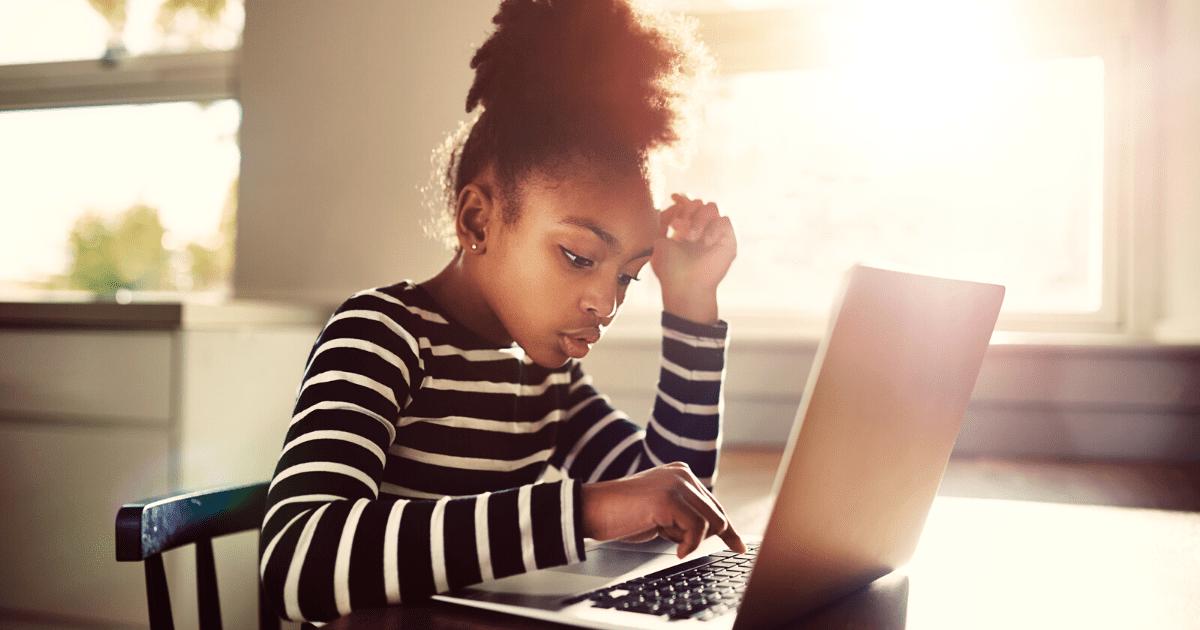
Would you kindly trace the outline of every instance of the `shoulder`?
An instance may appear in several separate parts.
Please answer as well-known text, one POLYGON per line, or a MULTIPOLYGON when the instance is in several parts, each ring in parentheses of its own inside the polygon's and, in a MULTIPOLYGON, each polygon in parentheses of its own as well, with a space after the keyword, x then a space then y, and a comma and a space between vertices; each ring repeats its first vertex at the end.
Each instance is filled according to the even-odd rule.
POLYGON ((407 279, 393 285, 362 290, 349 297, 335 312, 334 317, 349 312, 377 312, 388 316, 399 323, 403 322, 414 327, 422 327, 427 324, 438 326, 447 326, 449 322, 429 295, 417 285, 407 279))
POLYGON ((375 345, 395 351, 406 347, 405 353, 415 355, 419 353, 420 339, 428 337, 433 329, 444 328, 448 325, 446 318, 440 314, 426 293, 410 281, 406 280, 390 286, 373 288, 360 291, 346 299, 336 310, 328 321, 321 335, 321 339, 326 342, 337 339, 354 339, 366 341, 375 345))
POLYGON ((393 285, 368 289, 357 292, 340 305, 331 318, 330 325, 338 321, 362 319, 382 322, 398 332, 405 331, 413 335, 422 336, 433 330, 450 328, 450 323, 439 307, 425 291, 410 281, 406 280, 393 285))
POLYGON ((327 334, 356 336, 362 330, 386 331, 404 340, 415 355, 424 350, 433 354, 458 353, 485 354, 507 350, 477 335, 452 318, 423 287, 408 280, 396 284, 359 291, 345 301, 332 316, 326 328, 327 334))

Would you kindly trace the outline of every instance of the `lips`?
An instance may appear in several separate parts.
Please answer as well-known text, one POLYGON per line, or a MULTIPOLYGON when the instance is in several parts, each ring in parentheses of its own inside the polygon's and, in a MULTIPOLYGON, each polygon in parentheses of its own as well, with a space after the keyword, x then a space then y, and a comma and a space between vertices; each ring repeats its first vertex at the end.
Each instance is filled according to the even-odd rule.
POLYGON ((560 334, 560 344, 565 354, 572 358, 579 359, 587 355, 592 345, 598 342, 601 336, 601 330, 597 327, 587 328, 560 334))

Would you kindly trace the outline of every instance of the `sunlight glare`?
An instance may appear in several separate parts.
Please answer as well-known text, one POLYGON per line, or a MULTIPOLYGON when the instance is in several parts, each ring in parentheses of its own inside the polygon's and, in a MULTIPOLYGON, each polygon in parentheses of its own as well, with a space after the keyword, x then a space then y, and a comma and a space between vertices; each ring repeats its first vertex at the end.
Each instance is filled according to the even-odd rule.
POLYGON ((692 168, 669 179, 668 188, 722 201, 722 210, 738 221, 739 239, 750 243, 730 275, 737 302, 756 308, 786 307, 823 314, 848 264, 864 259, 881 259, 938 272, 1008 285, 1005 310, 1020 313, 1098 312, 1101 307, 1105 226, 1105 62, 1100 56, 1029 58, 1021 39, 1030 36, 1009 2, 953 2, 933 0, 900 3, 880 1, 833 4, 817 18, 832 34, 824 65, 786 70, 742 71, 719 76, 692 168), (770 288, 784 279, 805 289, 782 294, 770 288))
POLYGON ((1011 41, 1013 31, 1010 13, 999 2, 963 2, 940 0, 898 3, 876 0, 857 4, 837 14, 834 23, 840 34, 834 39, 839 49, 833 53, 849 71, 842 73, 847 99, 844 115, 851 125, 864 125, 893 144, 909 145, 934 129, 963 130, 988 103, 995 75, 1013 57, 1011 41))

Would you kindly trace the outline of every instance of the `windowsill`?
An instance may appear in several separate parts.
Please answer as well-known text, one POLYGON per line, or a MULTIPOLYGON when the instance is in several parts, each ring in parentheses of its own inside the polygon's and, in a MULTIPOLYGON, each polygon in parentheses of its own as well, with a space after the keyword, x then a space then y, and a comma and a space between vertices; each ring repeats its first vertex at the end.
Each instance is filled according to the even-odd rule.
POLYGON ((16 301, 0 302, 0 329, 156 331, 223 329, 251 326, 322 326, 331 310, 314 306, 276 302, 234 300, 225 302, 206 302, 183 299, 146 302, 135 301, 125 304, 105 300, 91 301, 16 301))
MULTIPOLYGON (((990 341, 993 348, 1028 348, 1049 351, 1086 351, 1090 349, 1105 349, 1130 353, 1159 353, 1177 351, 1187 354, 1200 353, 1200 327, 1160 327, 1152 339, 1122 332, 1080 332, 997 330, 990 341)), ((723 317, 729 322, 731 343, 740 346, 769 347, 784 350, 817 347, 824 335, 827 322, 813 318, 734 311, 723 317)), ((644 308, 623 310, 615 324, 605 333, 604 344, 616 346, 638 346, 650 343, 658 343, 661 338, 660 311, 644 308)))

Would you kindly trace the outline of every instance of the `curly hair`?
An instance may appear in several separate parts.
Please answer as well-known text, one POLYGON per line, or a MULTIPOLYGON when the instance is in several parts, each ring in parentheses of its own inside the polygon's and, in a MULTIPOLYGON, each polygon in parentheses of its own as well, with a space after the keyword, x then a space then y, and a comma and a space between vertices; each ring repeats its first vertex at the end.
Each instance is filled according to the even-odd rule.
MULTIPOLYGON (((680 154, 690 139, 700 87, 713 65, 708 51, 696 37, 694 23, 679 16, 648 10, 627 0, 504 0, 493 19, 495 30, 470 61, 476 76, 466 98, 466 113, 480 110, 476 117, 450 136, 434 159, 436 168, 431 188, 442 198, 433 201, 442 225, 434 230, 454 246, 452 226, 456 200, 463 188, 489 166, 494 169, 502 197, 513 202, 521 179, 535 169, 550 174, 578 157, 616 173, 648 175, 651 158, 680 154)), ((506 203, 504 221, 515 221, 520 203, 506 203)))

